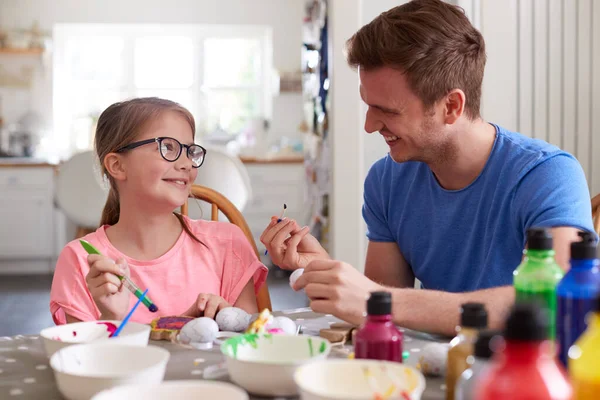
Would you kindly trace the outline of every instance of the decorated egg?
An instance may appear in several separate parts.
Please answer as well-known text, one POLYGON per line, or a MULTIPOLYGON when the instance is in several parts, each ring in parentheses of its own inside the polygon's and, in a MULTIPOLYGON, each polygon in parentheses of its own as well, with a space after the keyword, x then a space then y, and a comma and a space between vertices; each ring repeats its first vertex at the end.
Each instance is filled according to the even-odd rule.
POLYGON ((291 335, 295 335, 297 327, 294 321, 287 317, 281 316, 273 317, 273 321, 268 325, 268 329, 274 328, 275 329, 280 329, 286 334, 291 335))
POLYGON ((293 290, 293 287, 298 278, 304 273, 304 269, 303 268, 295 270, 290 276, 289 281, 290 286, 293 290))
POLYGON ((217 323, 213 319, 205 317, 197 318, 190 321, 183 326, 179 334, 179 341, 185 344, 196 343, 212 343, 215 339, 219 330, 217 323))
POLYGON ((235 307, 227 307, 218 312, 215 319, 216 322, 220 331, 242 332, 246 330, 250 322, 251 315, 242 309, 235 307))
POLYGON ((423 347, 419 360, 418 367, 424 375, 433 376, 442 376, 446 374, 447 355, 449 347, 449 344, 445 343, 430 343, 423 347))

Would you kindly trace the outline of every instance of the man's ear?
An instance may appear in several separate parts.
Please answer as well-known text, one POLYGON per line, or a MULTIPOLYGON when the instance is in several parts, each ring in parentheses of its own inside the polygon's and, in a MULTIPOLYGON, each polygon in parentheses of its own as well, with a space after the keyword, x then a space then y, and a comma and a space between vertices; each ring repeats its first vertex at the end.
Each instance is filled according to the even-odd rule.
POLYGON ((444 123, 451 125, 455 123, 463 114, 466 100, 466 97, 463 91, 459 89, 454 89, 448 93, 445 98, 444 119, 444 123))
POLYGON ((110 153, 104 157, 104 166, 107 172, 113 179, 122 181, 126 179, 126 171, 123 164, 121 155, 116 153, 110 153))

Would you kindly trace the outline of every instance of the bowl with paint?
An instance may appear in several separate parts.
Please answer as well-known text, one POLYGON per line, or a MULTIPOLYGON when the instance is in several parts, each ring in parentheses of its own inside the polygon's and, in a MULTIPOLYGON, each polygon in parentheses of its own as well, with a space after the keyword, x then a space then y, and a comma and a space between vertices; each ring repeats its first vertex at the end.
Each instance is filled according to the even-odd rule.
POLYGON ((91 321, 72 323, 46 328, 40 332, 44 345, 47 356, 50 357, 57 351, 65 347, 76 344, 108 341, 113 344, 125 344, 141 346, 146 346, 148 343, 151 329, 149 325, 132 322, 127 323, 117 337, 110 337, 115 331, 122 321, 107 321, 91 321))
POLYGON ((211 399, 228 400, 249 400, 248 394, 245 391, 230 383, 222 382, 189 380, 174 381, 166 381, 156 385, 137 384, 127 385, 117 387, 103 391, 94 396, 91 400, 128 400, 133 399, 156 400, 170 400, 174 399, 181 400, 211 399))
POLYGON ((141 346, 103 342, 80 344, 68 346, 57 351, 50 358, 50 365, 53 371, 59 391, 67 400, 88 400, 101 391, 122 385, 137 384, 156 385, 163 381, 167 363, 171 354, 165 349, 155 346, 141 346))
POLYGON ((293 378, 296 369, 302 365, 327 358, 331 350, 331 343, 325 339, 318 337, 288 335, 282 334, 247 333, 226 339, 221 345, 221 351, 225 358, 225 363, 231 379, 235 383, 253 394, 263 396, 296 396, 298 391, 293 378))
POLYGON ((425 378, 418 370, 405 364, 375 360, 337 359, 335 360, 326 360, 308 364, 297 369, 294 375, 294 381, 298 387, 301 400, 361 400, 384 399, 401 399, 420 400, 425 387, 425 378))

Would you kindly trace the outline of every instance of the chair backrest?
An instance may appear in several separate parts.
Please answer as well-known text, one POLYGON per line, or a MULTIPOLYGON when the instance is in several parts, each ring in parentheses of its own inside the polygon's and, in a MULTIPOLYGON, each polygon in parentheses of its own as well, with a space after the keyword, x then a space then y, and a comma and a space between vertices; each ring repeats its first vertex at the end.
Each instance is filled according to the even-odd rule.
MULTIPOLYGON (((258 250, 250 229, 245 219, 240 211, 224 196, 220 193, 210 188, 198 185, 192 185, 191 192, 191 197, 197 199, 201 200, 211 205, 211 221, 218 221, 220 210, 230 222, 240 227, 243 232, 246 236, 251 244, 258 258, 260 258, 258 250)), ((266 309, 272 310, 271 301, 266 282, 261 288, 257 296, 257 304, 259 311, 266 309)), ((188 216, 188 200, 181 208, 181 213, 188 216)))
POLYGON ((59 166, 56 181, 56 186, 55 197, 57 205, 63 211, 67 218, 80 227, 93 229, 95 230, 99 225, 102 211, 105 204, 108 193, 101 185, 94 166, 94 160, 95 154, 91 151, 84 151, 74 155, 68 160, 59 166))
POLYGON ((591 199, 592 210, 592 214, 594 226, 594 231, 595 229, 596 233, 600 235, 600 194, 598 194, 591 199))

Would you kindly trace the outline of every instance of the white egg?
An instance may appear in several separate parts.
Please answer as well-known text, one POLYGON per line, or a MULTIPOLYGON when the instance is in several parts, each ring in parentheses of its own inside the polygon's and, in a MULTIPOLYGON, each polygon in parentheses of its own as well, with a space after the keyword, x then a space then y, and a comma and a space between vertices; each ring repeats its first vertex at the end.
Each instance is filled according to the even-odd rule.
POLYGON ((428 343, 422 350, 421 355, 419 358, 419 366, 422 373, 428 376, 444 376, 446 373, 447 356, 449 345, 445 343, 428 343))
POLYGON ((278 316, 273 318, 273 323, 269 324, 268 329, 274 328, 278 328, 283 330, 285 334, 291 335, 295 335, 297 327, 294 321, 287 317, 282 316, 278 316))
POLYGON ((219 330, 223 331, 240 332, 245 331, 248 327, 250 320, 251 316, 247 312, 242 309, 235 307, 228 307, 221 310, 216 316, 215 320, 218 326, 219 330))
POLYGON ((212 318, 202 317, 190 321, 183 326, 179 334, 179 341, 185 344, 196 343, 212 343, 215 339, 219 329, 218 325, 212 318))
POLYGON ((290 276, 289 281, 290 287, 294 288, 293 287, 298 278, 304 273, 304 269, 302 268, 294 271, 290 276))

